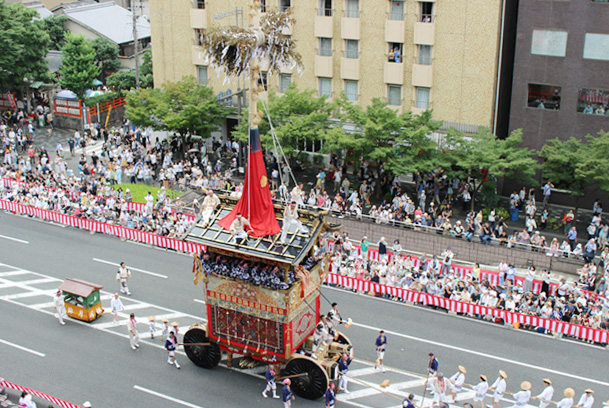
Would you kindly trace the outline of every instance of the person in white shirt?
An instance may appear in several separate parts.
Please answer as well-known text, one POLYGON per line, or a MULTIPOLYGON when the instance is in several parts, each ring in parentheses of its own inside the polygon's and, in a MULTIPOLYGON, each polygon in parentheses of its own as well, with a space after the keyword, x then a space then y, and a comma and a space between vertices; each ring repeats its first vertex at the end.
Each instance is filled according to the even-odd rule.
POLYGON ((237 243, 237 240, 243 239, 247 239, 248 235, 246 227, 250 225, 249 221, 242 217, 241 213, 238 213, 232 223, 229 229, 232 237, 231 240, 232 243, 237 243))
POLYGON ((55 316, 59 321, 61 325, 65 325, 64 319, 62 318, 66 316, 65 301, 62 295, 62 291, 58 289, 54 298, 53 299, 53 304, 55 312, 55 316))
POLYGON ((432 408, 437 405, 437 406, 441 406, 446 400, 446 392, 452 390, 453 386, 452 382, 444 377, 443 373, 438 373, 436 377, 430 379, 429 382, 431 389, 433 393, 433 400, 430 406, 432 408))
POLYGON ((124 311, 124 307, 121 300, 120 301, 119 294, 115 293, 113 298, 111 300, 111 311, 114 316, 113 320, 113 324, 118 324, 119 320, 118 312, 124 311))
POLYGON ((130 271, 126 266, 124 262, 121 262, 119 268, 117 272, 117 276, 116 278, 120 285, 120 290, 122 293, 126 293, 127 295, 131 295, 131 292, 129 291, 128 284, 129 279, 132 277, 130 271))
MULTIPOLYGON (((504 370, 500 370, 499 375, 495 382, 491 385, 490 390, 494 391, 493 400, 492 404, 494 408, 499 408, 499 402, 503 397, 504 393, 506 390, 506 381, 507 375, 504 370)), ((495 300, 496 302, 496 295, 495 300)))
POLYGON ((451 393, 453 402, 456 403, 457 401, 456 397, 458 393, 462 391, 465 380, 465 375, 467 371, 463 365, 459 365, 458 372, 453 375, 450 380, 453 384, 451 393))
POLYGON ((515 402, 512 408, 522 408, 526 407, 530 398, 531 393, 530 391, 531 387, 531 383, 527 381, 523 381, 521 384, 521 390, 513 395, 515 402))
POLYGON ((145 198, 146 203, 145 206, 145 213, 148 215, 152 215, 154 206, 154 198, 151 193, 149 191, 145 198))
POLYGON ((592 408, 594 401, 593 395, 594 391, 589 388, 584 391, 584 392, 575 408, 592 408))
POLYGON ((553 397, 554 391, 551 380, 545 377, 543 380, 545 387, 543 391, 538 395, 533 398, 540 401, 539 408, 548 408, 549 404, 553 397))
POLYGON ((571 408, 573 404, 573 398, 575 395, 575 391, 571 388, 566 388, 564 391, 564 396, 566 397, 559 401, 556 405, 557 408, 571 408))
POLYGON ((285 243, 285 239, 286 239, 289 228, 294 224, 300 232, 304 234, 309 232, 307 228, 303 226, 302 222, 299 220, 298 209, 297 211, 296 201, 292 201, 289 205, 285 207, 283 217, 283 225, 280 240, 281 243, 285 243))
POLYGON ((220 199, 214 194, 213 190, 209 189, 206 194, 204 201, 203 199, 202 218, 202 223, 205 227, 209 223, 210 219, 213 214, 215 210, 220 204, 220 199))
POLYGON ((485 397, 489 387, 486 375, 480 375, 480 381, 474 388, 475 394, 473 398, 474 403, 473 404, 473 408, 476 408, 477 404, 482 408, 486 407, 485 406, 483 401, 485 397))

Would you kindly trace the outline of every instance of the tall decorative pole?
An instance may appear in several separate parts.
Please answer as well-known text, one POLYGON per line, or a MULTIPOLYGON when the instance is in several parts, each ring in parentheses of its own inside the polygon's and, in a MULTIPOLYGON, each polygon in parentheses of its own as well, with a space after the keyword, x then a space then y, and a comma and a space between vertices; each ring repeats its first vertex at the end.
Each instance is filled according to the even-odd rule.
POLYGON ((258 84, 260 76, 260 58, 268 65, 268 73, 278 72, 282 67, 301 66, 301 58, 294 48, 294 42, 290 36, 283 34, 284 30, 294 22, 287 12, 276 12, 268 13, 260 17, 261 2, 255 1, 249 5, 250 28, 246 29, 234 26, 226 28, 215 27, 204 31, 202 35, 202 43, 212 64, 227 76, 237 77, 248 72, 250 81, 249 122, 249 139, 248 160, 243 192, 241 198, 233 210, 218 223, 227 230, 239 212, 249 220, 251 228, 249 234, 253 236, 275 235, 281 231, 275 216, 261 145, 258 126, 262 119, 262 113, 257 110, 258 95, 263 89, 258 84), (260 23, 256 24, 259 16, 260 23))

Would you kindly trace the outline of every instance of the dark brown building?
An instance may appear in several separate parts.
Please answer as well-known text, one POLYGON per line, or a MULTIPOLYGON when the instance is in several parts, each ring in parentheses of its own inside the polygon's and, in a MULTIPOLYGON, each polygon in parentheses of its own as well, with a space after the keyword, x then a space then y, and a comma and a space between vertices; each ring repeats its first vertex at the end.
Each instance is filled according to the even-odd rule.
POLYGON ((509 123, 509 132, 522 127, 524 134, 524 143, 527 147, 541 149, 545 140, 557 137, 564 140, 572 136, 582 138, 587 134, 609 129, 609 0, 520 0, 519 5, 509 123))

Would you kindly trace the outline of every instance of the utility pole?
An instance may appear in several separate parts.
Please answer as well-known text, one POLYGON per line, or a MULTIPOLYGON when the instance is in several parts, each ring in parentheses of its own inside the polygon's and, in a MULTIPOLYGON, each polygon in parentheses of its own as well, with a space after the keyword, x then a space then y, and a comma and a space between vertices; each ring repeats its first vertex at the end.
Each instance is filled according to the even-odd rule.
POLYGON ((139 46, 137 30, 137 21, 136 4, 137 0, 132 0, 132 22, 133 28, 134 50, 135 73, 136 75, 136 89, 139 89, 139 82, 140 84, 139 75, 139 46))

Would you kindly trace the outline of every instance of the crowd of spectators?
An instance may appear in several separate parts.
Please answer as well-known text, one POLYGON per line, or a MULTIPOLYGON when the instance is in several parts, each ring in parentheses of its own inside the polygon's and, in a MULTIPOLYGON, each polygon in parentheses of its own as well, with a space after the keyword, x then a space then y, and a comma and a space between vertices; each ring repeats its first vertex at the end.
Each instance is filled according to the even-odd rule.
MULTIPOLYGON (((359 251, 347 236, 336 236, 331 265, 331 272, 337 274, 393 287, 402 288, 430 294, 464 302, 479 305, 578 324, 594 328, 609 329, 609 289, 606 284, 609 274, 608 269, 600 269, 594 264, 587 264, 578 271, 579 279, 573 282, 561 277, 554 291, 550 286, 552 277, 551 271, 543 270, 538 274, 533 265, 527 269, 523 280, 516 279, 516 270, 514 266, 502 261, 497 267, 499 274, 494 285, 477 264, 468 273, 461 275, 455 272, 451 265, 452 255, 450 248, 438 256, 427 257, 425 254, 418 260, 413 257, 405 255, 390 258, 381 254, 379 260, 368 260, 368 251, 359 251), (538 294, 533 289, 533 280, 541 280, 541 289, 538 294)), ((471 317, 496 321, 501 320, 489 315, 471 317)), ((406 300, 396 296, 384 295, 391 300, 405 302, 406 300)), ((546 329, 538 327, 524 327, 544 333, 546 329)), ((370 245, 364 238, 361 244, 365 249, 370 245)), ((388 244, 382 239, 378 246, 384 247, 388 244)), ((394 247, 399 249, 399 242, 394 242, 394 247)))

